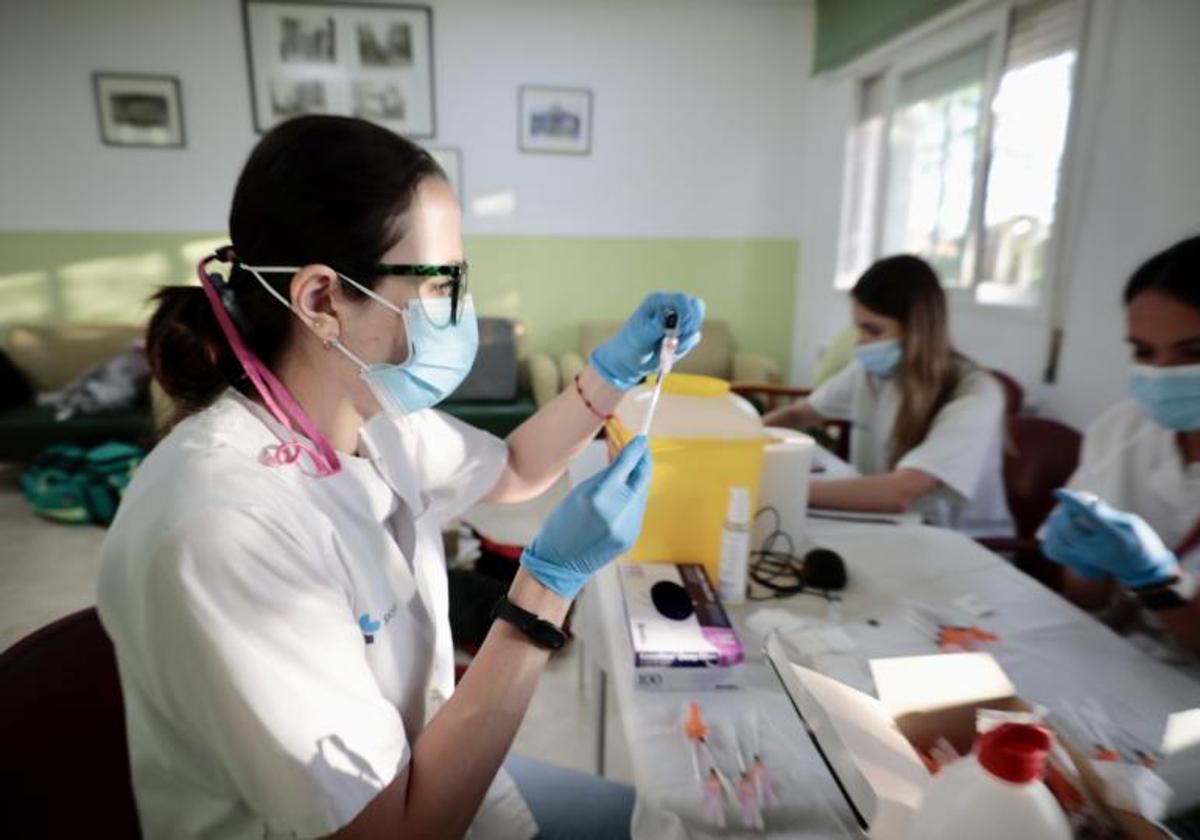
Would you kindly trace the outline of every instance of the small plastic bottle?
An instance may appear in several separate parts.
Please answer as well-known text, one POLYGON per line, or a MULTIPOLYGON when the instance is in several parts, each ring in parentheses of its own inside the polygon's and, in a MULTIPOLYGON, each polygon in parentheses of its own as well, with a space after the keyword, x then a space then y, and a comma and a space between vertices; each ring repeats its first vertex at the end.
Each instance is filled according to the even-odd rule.
POLYGON ((1051 748, 1050 736, 1044 728, 1031 724, 1005 723, 981 736, 977 751, 952 763, 938 774, 926 793, 909 831, 910 840, 1012 840, 1070 840, 1073 835, 1067 817, 1042 780, 1046 759, 1051 748))
POLYGON ((748 573, 748 562, 751 534, 750 495, 747 487, 735 486, 730 488, 727 518, 722 530, 718 570, 718 591, 721 601, 727 604, 743 604, 746 597, 748 573))

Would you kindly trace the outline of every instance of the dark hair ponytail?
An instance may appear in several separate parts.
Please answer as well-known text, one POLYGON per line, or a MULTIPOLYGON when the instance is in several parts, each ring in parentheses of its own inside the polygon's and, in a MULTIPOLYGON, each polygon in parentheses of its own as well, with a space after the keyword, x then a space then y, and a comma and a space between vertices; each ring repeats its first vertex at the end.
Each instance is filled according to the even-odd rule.
POLYGON ((147 326, 147 354, 153 377, 174 402, 174 410, 168 426, 208 405, 231 384, 237 384, 243 375, 239 364, 223 334, 202 289, 196 286, 168 286, 160 289, 152 298, 158 305, 147 326))
MULTIPOLYGON (((371 289, 380 281, 373 267, 407 232, 403 219, 418 185, 425 177, 446 177, 431 156, 419 146, 379 126, 352 117, 306 116, 285 122, 264 135, 253 150, 238 180, 228 223, 236 259, 224 293, 226 305, 246 344, 269 368, 276 368, 293 331, 293 316, 241 264, 297 266, 324 263, 371 289)), ((154 296, 158 306, 147 327, 147 351, 154 377, 176 404, 175 421, 206 407, 229 385, 249 393, 249 383, 223 334, 201 288, 165 287, 154 296)), ((264 280, 287 298, 290 275, 263 274, 264 280)), ((343 287, 347 294, 361 294, 347 284, 343 287)))
POLYGON ((1195 236, 1181 241, 1148 259, 1133 273, 1124 290, 1124 301, 1127 306, 1140 293, 1151 290, 1159 291, 1200 311, 1200 236, 1195 236))

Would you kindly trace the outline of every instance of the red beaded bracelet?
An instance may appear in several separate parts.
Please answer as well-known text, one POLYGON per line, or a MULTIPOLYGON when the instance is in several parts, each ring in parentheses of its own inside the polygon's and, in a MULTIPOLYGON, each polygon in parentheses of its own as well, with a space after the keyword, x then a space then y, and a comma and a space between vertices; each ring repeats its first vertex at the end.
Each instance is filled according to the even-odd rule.
POLYGON ((580 375, 576 374, 574 378, 574 383, 576 391, 586 407, 598 418, 602 420, 606 424, 614 418, 612 414, 604 414, 597 410, 593 404, 588 399, 583 391, 580 380, 580 375))

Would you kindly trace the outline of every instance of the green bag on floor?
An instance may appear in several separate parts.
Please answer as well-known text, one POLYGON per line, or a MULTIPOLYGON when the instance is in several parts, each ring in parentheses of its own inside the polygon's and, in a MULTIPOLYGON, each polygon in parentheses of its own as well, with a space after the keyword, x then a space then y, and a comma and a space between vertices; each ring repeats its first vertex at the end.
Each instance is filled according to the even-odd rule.
POLYGON ((20 487, 27 502, 41 515, 60 522, 106 524, 111 523, 125 489, 146 453, 138 447, 128 443, 110 442, 90 448, 69 444, 57 444, 46 448, 20 477, 20 487))

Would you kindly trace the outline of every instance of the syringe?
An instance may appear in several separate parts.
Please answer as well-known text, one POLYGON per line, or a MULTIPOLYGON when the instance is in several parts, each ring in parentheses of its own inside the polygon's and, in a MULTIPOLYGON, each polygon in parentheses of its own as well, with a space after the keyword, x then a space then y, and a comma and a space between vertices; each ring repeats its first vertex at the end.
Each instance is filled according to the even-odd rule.
POLYGON ((665 333, 660 350, 660 362, 655 385, 651 395, 651 401, 639 432, 640 436, 648 436, 655 412, 658 404, 665 379, 672 369, 678 347, 678 313, 673 309, 667 309, 664 315, 664 321, 665 333))

